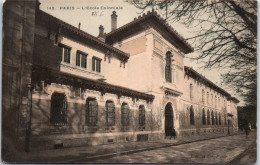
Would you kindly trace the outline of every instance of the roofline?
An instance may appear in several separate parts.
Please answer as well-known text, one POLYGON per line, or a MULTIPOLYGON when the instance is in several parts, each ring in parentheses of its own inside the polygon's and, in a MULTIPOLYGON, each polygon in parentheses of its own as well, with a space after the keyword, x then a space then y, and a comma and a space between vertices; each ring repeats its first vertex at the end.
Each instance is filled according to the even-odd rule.
POLYGON ((48 20, 58 24, 59 25, 64 28, 66 28, 70 30, 76 34, 81 36, 96 43, 113 52, 119 55, 124 57, 125 59, 129 59, 130 55, 108 44, 99 40, 98 38, 84 31, 79 29, 74 26, 67 23, 45 12, 41 10, 39 10, 39 14, 43 14, 50 18, 48 20))
POLYGON ((196 75, 196 77, 198 77, 202 80, 204 81, 211 86, 212 86, 217 89, 219 90, 223 93, 224 93, 228 100, 233 100, 235 102, 239 102, 239 100, 234 97, 230 97, 232 96, 226 91, 215 84, 204 76, 199 73, 192 68, 187 66, 184 66, 185 74, 191 75, 190 72, 196 75))
POLYGON ((184 52, 186 53, 190 53, 194 51, 194 48, 186 41, 185 40, 180 34, 167 23, 166 22, 156 11, 152 10, 153 11, 148 11, 146 15, 145 13, 137 18, 136 18, 131 22, 120 27, 106 34, 106 38, 115 35, 120 32, 126 29, 130 26, 134 26, 136 24, 141 23, 145 20, 151 18, 155 18, 155 20, 159 22, 162 25, 175 37, 180 41, 183 43, 184 47, 184 52))

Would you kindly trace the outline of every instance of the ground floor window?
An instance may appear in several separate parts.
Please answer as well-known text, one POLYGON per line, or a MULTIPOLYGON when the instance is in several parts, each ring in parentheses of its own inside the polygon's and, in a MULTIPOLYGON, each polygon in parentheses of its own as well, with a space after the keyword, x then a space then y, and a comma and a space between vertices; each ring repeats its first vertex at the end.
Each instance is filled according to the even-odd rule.
POLYGON ((139 108, 139 126, 144 126, 145 124, 145 109, 143 105, 140 105, 139 108))
POLYGON ((202 124, 205 125, 206 125, 206 118, 205 109, 203 109, 202 116, 202 124))
POLYGON ((129 112, 129 107, 127 103, 123 103, 121 107, 121 122, 122 126, 129 126, 129 114, 130 110, 129 112))
POLYGON ((95 98, 88 98, 86 102, 86 125, 92 126, 96 126, 98 119, 98 104, 95 98))
POLYGON ((214 112, 212 110, 211 115, 212 121, 212 125, 214 125, 214 112))
POLYGON ((114 101, 107 101, 106 104, 106 122, 108 126, 114 126, 115 124, 115 106, 113 102, 114 101))
POLYGON ((194 110, 192 106, 190 108, 190 125, 194 125, 195 124, 194 117, 194 110))
POLYGON ((210 125, 210 111, 208 109, 207 114, 207 124, 210 125))
POLYGON ((51 97, 51 107, 50 118, 50 122, 51 124, 60 125, 65 125, 67 122, 67 103, 65 95, 61 93, 53 93, 51 97))

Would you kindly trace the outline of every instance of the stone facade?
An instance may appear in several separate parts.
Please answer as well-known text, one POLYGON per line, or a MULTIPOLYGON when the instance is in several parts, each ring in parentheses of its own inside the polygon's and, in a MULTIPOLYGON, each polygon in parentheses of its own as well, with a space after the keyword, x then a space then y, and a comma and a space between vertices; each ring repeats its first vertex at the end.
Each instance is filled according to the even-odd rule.
POLYGON ((20 94, 3 91, 3 115, 6 116, 3 126, 8 125, 11 118, 15 117, 12 135, 18 136, 20 142, 25 142, 25 148, 32 150, 49 149, 59 146, 68 147, 73 146, 107 144, 112 143, 134 141, 157 140, 164 138, 168 131, 175 128, 178 137, 201 135, 207 133, 225 133, 237 131, 236 98, 231 97, 228 93, 189 67, 184 66, 183 59, 187 53, 191 53, 193 49, 182 37, 163 21, 155 11, 150 12, 119 28, 116 28, 116 17, 113 12, 113 21, 115 25, 113 31, 105 35, 101 25, 99 37, 95 37, 52 16, 40 10, 37 2, 32 1, 24 3, 20 6, 14 5, 13 1, 7 1, 4 7, 6 11, 16 15, 15 8, 24 9, 27 13, 28 19, 4 19, 3 82, 11 80, 16 86, 12 88, 6 82, 6 89, 20 91, 20 94), (12 36, 12 29, 21 28, 20 35, 12 36), (91 111, 95 116, 90 117, 90 106, 95 107, 91 111), (15 107, 10 107, 11 103, 16 101, 15 107), (5 113, 15 111, 13 116, 5 113), (26 35, 22 35, 23 31, 30 31, 26 35), (18 60, 17 56, 21 57, 22 63, 18 60), (17 54, 9 52, 15 50, 17 54), (93 101, 90 105, 89 100, 93 101))

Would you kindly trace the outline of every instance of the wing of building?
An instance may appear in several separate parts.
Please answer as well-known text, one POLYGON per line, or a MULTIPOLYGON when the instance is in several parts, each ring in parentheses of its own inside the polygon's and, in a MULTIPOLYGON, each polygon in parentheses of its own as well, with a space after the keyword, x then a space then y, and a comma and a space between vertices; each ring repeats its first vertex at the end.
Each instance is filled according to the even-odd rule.
POLYGON ((111 23, 112 31, 105 35, 103 26, 99 26, 99 35, 95 37, 39 9, 39 1, 8 1, 4 4, 3 45, 3 88, 2 92, 3 139, 13 139, 19 146, 27 151, 32 150, 49 149, 62 145, 66 147, 74 146, 91 145, 136 141, 159 140, 165 138, 174 127, 178 138, 191 135, 226 134, 238 130, 236 105, 239 101, 228 93, 190 67, 184 66, 183 59, 187 53, 193 52, 192 46, 154 11, 142 15, 122 27, 117 28, 117 17, 124 17, 111 12, 111 23))

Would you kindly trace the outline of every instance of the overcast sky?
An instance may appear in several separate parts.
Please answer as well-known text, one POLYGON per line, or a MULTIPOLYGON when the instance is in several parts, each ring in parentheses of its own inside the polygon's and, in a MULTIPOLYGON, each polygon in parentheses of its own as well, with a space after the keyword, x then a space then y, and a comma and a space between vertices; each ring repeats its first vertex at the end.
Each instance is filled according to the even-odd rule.
MULTIPOLYGON (((106 30, 103 30, 107 33, 111 31, 111 17, 112 11, 116 11, 118 16, 117 23, 118 27, 122 26, 132 21, 135 17, 139 17, 138 16, 141 11, 130 4, 126 2, 119 0, 73 0, 40 0, 41 4, 40 9, 78 28, 79 21, 81 24, 81 29, 92 35, 97 36, 99 31, 98 28, 102 24, 106 30)), ((185 58, 184 62, 186 66, 192 67, 200 73, 219 86, 224 89, 228 92, 242 101, 232 90, 227 88, 221 83, 220 74, 225 71, 219 69, 211 70, 203 70, 198 68, 201 66, 201 63, 196 61, 191 61, 185 58)), ((170 23, 173 28, 181 35, 185 38, 191 37, 194 29, 188 29, 181 24, 177 23, 170 23)), ((244 104, 242 102, 240 105, 244 104)))

